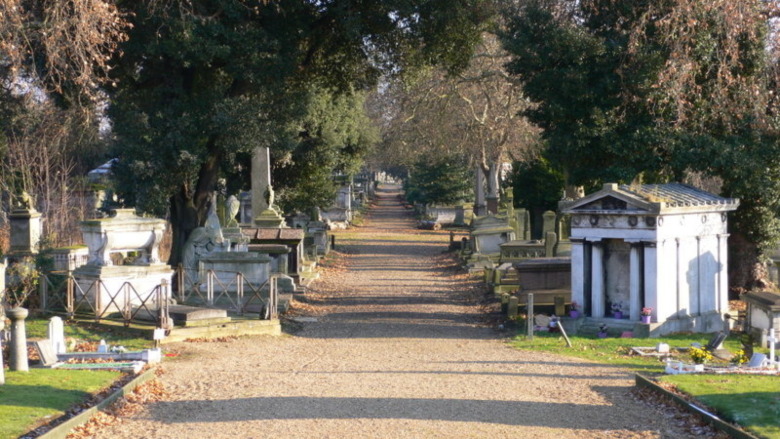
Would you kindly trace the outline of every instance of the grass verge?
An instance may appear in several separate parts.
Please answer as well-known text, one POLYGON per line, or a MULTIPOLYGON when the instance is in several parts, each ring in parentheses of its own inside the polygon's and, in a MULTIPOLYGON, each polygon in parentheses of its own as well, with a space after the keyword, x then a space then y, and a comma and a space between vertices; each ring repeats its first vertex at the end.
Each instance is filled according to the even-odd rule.
POLYGON ((51 421, 63 415, 73 407, 84 403, 92 396, 107 388, 123 375, 117 371, 86 371, 43 369, 31 369, 29 373, 5 371, 6 383, 0 387, 0 439, 15 438, 41 425, 51 421))
MULTIPOLYGON (((100 370, 64 370, 31 368, 29 373, 5 371, 6 383, 0 387, 0 439, 15 438, 39 426, 58 418, 76 406, 84 404, 94 395, 109 387, 124 375, 120 372, 100 370)), ((120 325, 111 326, 87 321, 66 321, 64 327, 66 339, 73 339, 74 343, 95 345, 102 339, 110 345, 121 345, 130 350, 139 350, 151 347, 152 342, 142 337, 141 331, 125 328, 120 325)), ((35 316, 25 320, 28 339, 42 339, 47 337, 48 318, 35 316)))
MULTIPOLYGON (((594 362, 616 365, 657 379, 672 386, 708 407, 724 419, 736 423, 754 434, 767 439, 780 439, 780 377, 774 376, 732 375, 663 375, 665 363, 656 358, 631 355, 631 346, 654 346, 658 343, 667 343, 672 347, 688 347, 692 343, 706 344, 711 336, 707 334, 682 334, 650 339, 610 338, 605 339, 571 336, 573 348, 567 348, 561 334, 547 333, 537 333, 531 341, 519 335, 510 342, 512 346, 519 349, 541 351, 590 360, 594 362)), ((724 344, 725 348, 732 352, 742 348, 737 337, 729 337, 724 344)), ((678 358, 683 361, 691 362, 687 354, 679 353, 678 358)))

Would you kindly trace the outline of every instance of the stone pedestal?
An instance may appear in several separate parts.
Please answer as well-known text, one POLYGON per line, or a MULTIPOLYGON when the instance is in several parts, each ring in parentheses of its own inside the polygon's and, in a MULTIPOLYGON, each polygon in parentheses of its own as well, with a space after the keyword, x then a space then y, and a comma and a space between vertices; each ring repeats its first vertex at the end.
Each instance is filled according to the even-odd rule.
POLYGON ((10 228, 10 245, 9 254, 15 256, 30 256, 38 253, 38 246, 41 234, 41 214, 33 209, 18 209, 11 212, 9 216, 10 228))
POLYGON ((27 351, 27 345, 25 320, 29 313, 27 309, 20 307, 10 309, 6 310, 6 314, 11 321, 11 333, 10 360, 10 370, 17 371, 27 372, 29 369, 27 351))
POLYGON ((253 220, 255 227, 266 228, 281 228, 284 223, 284 219, 277 210, 271 207, 264 210, 257 216, 253 220))

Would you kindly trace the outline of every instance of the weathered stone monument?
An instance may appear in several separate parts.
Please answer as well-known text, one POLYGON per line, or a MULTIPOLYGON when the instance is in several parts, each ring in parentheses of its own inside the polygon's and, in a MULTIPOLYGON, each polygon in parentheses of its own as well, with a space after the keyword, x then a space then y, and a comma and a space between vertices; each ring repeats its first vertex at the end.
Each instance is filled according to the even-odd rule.
POLYGON ((274 208, 274 194, 271 182, 270 161, 270 155, 269 148, 265 147, 259 147, 254 150, 252 158, 251 180, 252 190, 252 212, 253 222, 256 227, 275 228, 279 228, 283 226, 284 220, 278 211, 274 208))
POLYGON ((18 198, 9 216, 10 230, 10 242, 9 257, 16 259, 32 256, 38 253, 40 237, 41 237, 41 213, 36 211, 32 198, 25 191, 18 198))
POLYGON ((629 185, 605 184, 603 189, 571 203, 563 211, 571 216, 572 300, 582 304, 586 315, 597 318, 606 317, 610 309, 619 311, 633 320, 638 320, 643 307, 652 308, 652 333, 657 335, 680 331, 709 332, 723 328, 723 316, 728 310, 727 247, 727 213, 738 208, 739 200, 723 198, 683 184, 674 183, 654 185, 629 185))
MULTIPOLYGON (((77 295, 83 292, 98 315, 119 310, 118 305, 125 302, 113 299, 126 282, 133 287, 128 294, 128 304, 132 306, 147 300, 164 280, 170 286, 173 274, 171 267, 159 260, 159 246, 165 227, 165 220, 135 216, 134 209, 117 209, 111 218, 86 221, 82 222, 82 232, 83 238, 89 249, 89 262, 72 273, 80 289, 77 295), (117 253, 124 254, 129 252, 136 253, 136 258, 129 264, 115 265, 111 255, 117 253)), ((167 291, 165 299, 170 298, 170 291, 167 291)))

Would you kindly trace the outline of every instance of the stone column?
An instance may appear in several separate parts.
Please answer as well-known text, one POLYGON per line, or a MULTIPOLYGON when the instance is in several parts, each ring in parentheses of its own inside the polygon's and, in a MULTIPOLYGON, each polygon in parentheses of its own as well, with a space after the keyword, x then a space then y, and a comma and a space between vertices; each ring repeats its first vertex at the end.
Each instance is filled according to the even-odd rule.
POLYGON ((656 242, 643 242, 644 284, 644 302, 645 306, 653 308, 654 321, 658 321, 658 313, 657 280, 658 276, 657 269, 657 246, 656 242))
POLYGON ((27 351, 25 319, 28 315, 28 310, 21 307, 18 307, 7 310, 6 314, 11 321, 11 337, 10 360, 10 370, 17 371, 27 372, 29 369, 27 351))
POLYGON ((718 240, 718 250, 717 259, 718 269, 716 278, 717 288, 717 295, 718 299, 717 308, 721 314, 728 311, 728 272, 727 268, 728 256, 728 248, 727 243, 729 234, 720 234, 717 236, 718 240))
POLYGON ((591 270, 591 317, 597 318, 601 318, 605 316, 606 301, 605 292, 605 284, 603 262, 603 243, 599 241, 592 241, 592 247, 591 270))
POLYGON ((631 320, 635 321, 640 319, 641 309, 641 287, 642 285, 640 243, 637 241, 629 241, 631 246, 629 256, 629 301, 630 311, 629 316, 631 320))
POLYGON ((270 207, 266 199, 266 192, 271 185, 270 164, 270 155, 269 148, 265 147, 259 147, 254 149, 252 156, 251 167, 251 189, 252 219, 259 217, 264 211, 270 207))
POLYGON ((498 165, 494 163, 490 165, 489 171, 489 175, 487 183, 488 189, 487 200, 487 209, 489 213, 498 214, 499 194, 499 184, 498 165))
POLYGON ((572 301, 577 302, 583 311, 584 313, 585 299, 585 269, 586 271, 584 253, 585 249, 583 240, 579 239, 575 239, 571 241, 572 248, 571 259, 571 297, 572 301))
POLYGON ((486 203, 485 198, 485 192, 484 183, 485 177, 481 168, 478 164, 475 168, 475 201, 473 211, 476 216, 482 216, 486 215, 487 211, 486 203))

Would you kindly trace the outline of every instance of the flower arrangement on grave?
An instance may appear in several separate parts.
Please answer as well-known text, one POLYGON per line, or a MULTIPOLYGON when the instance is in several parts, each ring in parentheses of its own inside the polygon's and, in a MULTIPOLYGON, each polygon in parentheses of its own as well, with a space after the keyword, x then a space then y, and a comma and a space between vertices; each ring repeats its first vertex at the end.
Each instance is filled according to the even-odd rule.
POLYGON ((615 314, 615 313, 619 313, 622 311, 622 307, 620 303, 616 302, 611 304, 612 313, 615 314))
POLYGON ((569 313, 570 317, 575 318, 579 317, 579 313, 578 311, 579 305, 576 301, 572 301, 570 305, 570 309, 569 313))
POLYGON ((599 338, 604 338, 607 336, 608 326, 606 323, 601 323, 599 326, 598 334, 599 338))
POLYGON ((641 311, 641 315, 644 316, 651 316, 653 308, 649 307, 643 307, 641 311))
POLYGON ((708 351, 702 348, 696 347, 690 347, 688 353, 692 360, 696 364, 702 364, 713 359, 712 354, 708 351))
POLYGON ((746 363, 750 360, 749 359, 744 350, 740 349, 734 352, 734 354, 730 360, 730 362, 734 364, 739 365, 746 363))

